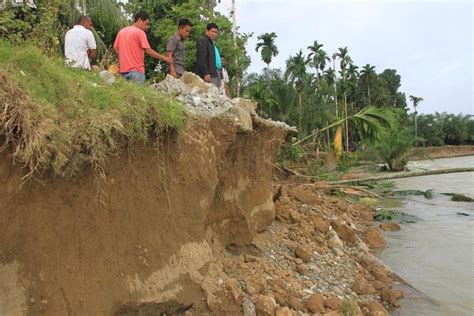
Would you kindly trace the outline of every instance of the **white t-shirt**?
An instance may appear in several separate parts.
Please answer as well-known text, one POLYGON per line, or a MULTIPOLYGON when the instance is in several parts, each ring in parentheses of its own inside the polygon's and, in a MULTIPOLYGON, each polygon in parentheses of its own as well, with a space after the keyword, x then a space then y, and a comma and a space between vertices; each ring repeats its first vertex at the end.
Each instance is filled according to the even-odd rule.
POLYGON ((229 83, 229 78, 227 70, 224 68, 222 68, 222 75, 223 79, 222 77, 223 82, 228 83, 229 83))
POLYGON ((96 43, 92 32, 81 25, 76 25, 70 30, 66 32, 65 39, 65 47, 66 65, 71 67, 87 69, 90 70, 91 68, 89 59, 87 53, 88 49, 96 49, 96 43))

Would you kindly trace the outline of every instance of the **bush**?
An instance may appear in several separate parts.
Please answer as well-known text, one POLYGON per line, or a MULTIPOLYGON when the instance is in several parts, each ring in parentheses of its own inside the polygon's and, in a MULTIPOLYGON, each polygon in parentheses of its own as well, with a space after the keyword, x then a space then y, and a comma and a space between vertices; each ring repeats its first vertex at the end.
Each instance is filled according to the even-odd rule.
POLYGON ((309 174, 314 176, 319 175, 321 174, 323 166, 324 166, 325 162, 323 159, 318 158, 314 158, 309 162, 308 169, 309 174))
POLYGON ((281 145, 277 161, 282 166, 286 166, 286 163, 289 161, 297 162, 301 162, 303 158, 306 155, 306 151, 303 147, 299 146, 295 146, 291 144, 285 144, 281 145))
POLYGON ((339 172, 345 173, 345 172, 349 171, 349 169, 357 165, 357 164, 359 160, 359 155, 356 153, 343 153, 338 159, 336 163, 336 170, 339 172))

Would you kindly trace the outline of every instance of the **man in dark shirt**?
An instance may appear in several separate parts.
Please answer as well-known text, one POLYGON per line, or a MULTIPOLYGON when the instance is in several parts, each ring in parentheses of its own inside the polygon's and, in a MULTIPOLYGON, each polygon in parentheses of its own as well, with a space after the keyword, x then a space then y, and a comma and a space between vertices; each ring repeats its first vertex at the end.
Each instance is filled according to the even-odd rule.
POLYGON ((209 23, 207 26, 207 31, 205 35, 200 38, 197 42, 196 47, 196 53, 197 73, 204 81, 212 83, 220 89, 221 83, 221 73, 222 65, 220 56, 219 51, 216 45, 215 40, 217 36, 218 30, 218 26, 214 23, 209 23))
POLYGON ((167 53, 169 57, 173 59, 174 63, 170 65, 168 73, 172 76, 176 78, 180 78, 185 70, 184 63, 185 51, 185 47, 184 40, 188 37, 191 30, 193 26, 191 22, 187 19, 181 19, 178 24, 178 31, 172 36, 168 40, 166 46, 167 53))

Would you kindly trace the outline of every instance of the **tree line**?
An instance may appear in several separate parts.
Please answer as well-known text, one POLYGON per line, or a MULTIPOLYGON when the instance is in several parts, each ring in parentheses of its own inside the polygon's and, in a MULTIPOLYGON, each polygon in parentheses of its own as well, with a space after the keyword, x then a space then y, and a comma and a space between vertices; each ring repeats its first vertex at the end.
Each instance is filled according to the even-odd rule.
MULTIPOLYGON (((336 120, 349 117, 368 107, 388 109, 396 113, 398 120, 397 129, 408 128, 412 129, 412 135, 419 145, 434 146, 446 144, 462 144, 473 143, 472 115, 437 114, 417 116, 417 108, 424 99, 410 94, 409 98, 414 108, 414 113, 409 114, 406 94, 400 91, 401 77, 395 69, 386 69, 377 73, 375 66, 368 64, 361 66, 356 65, 350 56, 348 47, 340 47, 336 52, 330 53, 324 50, 324 45, 317 41, 286 60, 285 69, 274 69, 270 67, 273 58, 280 54, 276 44, 277 34, 273 32, 260 35, 255 50, 261 54, 261 59, 267 66, 262 72, 249 74, 245 79, 242 93, 258 102, 260 115, 287 122, 299 128, 301 135, 307 135, 316 130, 321 130, 336 120), (436 133, 431 132, 436 128, 436 133)), ((344 120, 344 145, 347 150, 356 147, 362 140, 355 124, 349 120, 344 120)), ((326 130, 325 144, 330 145, 337 131, 326 130)))

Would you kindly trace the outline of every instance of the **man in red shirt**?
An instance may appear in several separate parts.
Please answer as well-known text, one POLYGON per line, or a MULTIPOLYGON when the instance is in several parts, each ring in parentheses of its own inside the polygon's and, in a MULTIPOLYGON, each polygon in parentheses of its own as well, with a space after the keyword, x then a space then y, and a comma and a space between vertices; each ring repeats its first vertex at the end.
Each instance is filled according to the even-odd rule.
POLYGON ((173 60, 169 57, 162 55, 150 48, 145 32, 148 28, 150 23, 150 18, 147 12, 141 10, 134 18, 133 24, 120 30, 115 40, 114 48, 119 58, 120 67, 119 72, 122 77, 128 80, 133 80, 143 84, 145 80, 144 53, 154 58, 163 60, 169 64, 173 64, 173 60))

